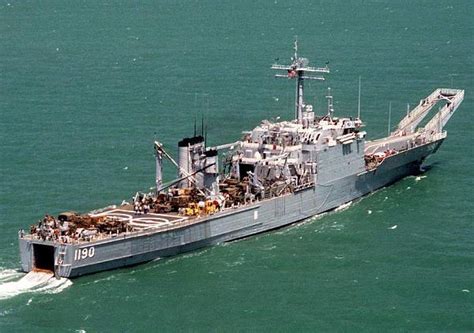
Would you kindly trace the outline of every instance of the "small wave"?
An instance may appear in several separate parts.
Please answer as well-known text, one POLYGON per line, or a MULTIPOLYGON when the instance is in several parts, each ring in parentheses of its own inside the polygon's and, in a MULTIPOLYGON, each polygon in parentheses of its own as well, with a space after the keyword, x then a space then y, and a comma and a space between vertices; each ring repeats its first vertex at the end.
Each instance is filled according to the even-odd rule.
POLYGON ((344 229, 345 225, 344 227, 344 224, 339 224, 341 223, 334 222, 330 227, 334 229, 334 230, 338 230, 339 231, 343 229, 344 229))
POLYGON ((100 278, 98 279, 93 281, 93 283, 98 283, 106 281, 112 281, 117 279, 115 275, 111 274, 113 275, 106 276, 108 277, 100 278))
POLYGON ((271 251, 277 248, 277 246, 275 245, 268 245, 270 246, 265 246, 261 249, 264 251, 271 251))
POLYGON ((321 219, 321 218, 326 215, 330 213, 326 212, 325 212, 310 217, 285 227, 274 232, 274 234, 279 235, 283 235, 298 229, 298 228, 303 227, 308 224, 310 224, 317 220, 321 219))
POLYGON ((245 259, 241 257, 236 260, 232 262, 227 262, 225 263, 226 267, 234 267, 243 265, 245 263, 245 259))
POLYGON ((7 282, 17 278, 24 274, 14 269, 4 269, 0 268, 0 282, 7 282))
POLYGON ((352 203, 352 201, 349 202, 344 204, 343 204, 336 208, 335 211, 338 212, 342 211, 350 207, 352 203))
POLYGON ((0 299, 7 299, 23 293, 31 292, 35 292, 51 294, 59 293, 71 285, 73 282, 66 278, 61 278, 59 279, 55 278, 53 273, 37 272, 32 271, 23 276, 20 280, 5 282, 0 284, 0 299))

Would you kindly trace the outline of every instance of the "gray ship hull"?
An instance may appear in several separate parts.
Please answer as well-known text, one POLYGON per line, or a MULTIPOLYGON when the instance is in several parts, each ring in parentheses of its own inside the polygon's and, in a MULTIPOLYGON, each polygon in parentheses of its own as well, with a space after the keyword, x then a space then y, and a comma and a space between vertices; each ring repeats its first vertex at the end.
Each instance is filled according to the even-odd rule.
POLYGON ((375 169, 324 182, 315 177, 315 185, 281 196, 259 201, 233 209, 228 209, 190 224, 166 231, 145 231, 94 242, 75 244, 62 244, 20 237, 19 242, 22 267, 23 271, 32 271, 41 260, 41 266, 53 269, 58 276, 75 277, 100 271, 133 265, 152 260, 166 257, 208 246, 241 238, 285 226, 333 209, 419 171, 421 164, 427 156, 435 152, 444 141, 441 139, 388 157, 375 169))

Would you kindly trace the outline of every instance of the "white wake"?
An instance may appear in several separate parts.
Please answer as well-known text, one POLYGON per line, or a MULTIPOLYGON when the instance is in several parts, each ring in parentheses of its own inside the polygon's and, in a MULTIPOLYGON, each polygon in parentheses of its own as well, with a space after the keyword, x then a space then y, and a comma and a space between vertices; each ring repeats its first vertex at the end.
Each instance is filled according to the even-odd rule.
POLYGON ((352 205, 352 201, 350 201, 346 203, 341 205, 335 209, 335 212, 338 212, 343 211, 347 209, 352 205))
POLYGON ((0 267, 0 284, 6 282, 16 279, 23 275, 25 275, 24 274, 16 270, 10 269, 1 269, 0 267))
POLYGON ((57 279, 53 273, 34 271, 28 273, 20 279, 15 281, 10 281, 14 274, 17 278, 20 273, 11 270, 2 270, 0 273, 0 300, 10 298, 23 293, 32 292, 42 292, 52 294, 60 292, 71 285, 73 282, 66 278, 57 279))

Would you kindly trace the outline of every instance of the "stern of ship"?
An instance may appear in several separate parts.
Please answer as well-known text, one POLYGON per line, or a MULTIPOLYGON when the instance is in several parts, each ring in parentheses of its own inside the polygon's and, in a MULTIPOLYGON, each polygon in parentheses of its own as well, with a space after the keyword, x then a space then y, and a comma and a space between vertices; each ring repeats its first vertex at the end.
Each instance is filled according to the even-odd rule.
POLYGON ((71 244, 54 243, 54 242, 30 239, 26 237, 19 238, 19 247, 20 251, 21 267, 24 272, 28 272, 37 270, 53 272, 56 277, 70 277, 73 259, 73 255, 75 251, 75 246, 71 244))

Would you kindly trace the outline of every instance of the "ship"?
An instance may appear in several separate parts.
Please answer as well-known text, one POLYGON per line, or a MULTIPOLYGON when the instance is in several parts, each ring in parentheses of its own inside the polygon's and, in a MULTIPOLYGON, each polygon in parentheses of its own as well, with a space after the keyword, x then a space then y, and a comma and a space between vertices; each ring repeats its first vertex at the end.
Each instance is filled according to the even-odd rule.
POLYGON ((84 213, 68 211, 55 216, 46 215, 28 230, 20 230, 18 236, 22 270, 26 272, 37 271, 49 271, 57 277, 71 278, 93 273, 147 262, 281 228, 334 209, 406 177, 419 173, 426 158, 437 151, 447 136, 444 127, 464 99, 464 90, 440 87, 420 101, 385 138, 367 140, 360 114, 360 79, 357 117, 339 117, 335 115, 333 99, 330 88, 327 94, 327 109, 317 112, 304 99, 304 82, 308 80, 324 81, 330 71, 327 63, 324 67, 310 67, 309 60, 298 55, 298 44, 295 40, 294 54, 288 65, 275 63, 270 67, 277 72, 276 77, 295 81, 294 120, 264 120, 250 131, 243 132, 240 140, 216 146, 207 146, 205 135, 196 132, 178 142, 178 159, 174 159, 158 140, 153 145, 156 165, 155 186, 150 192, 137 192, 129 201, 84 213), (169 160, 177 169, 177 179, 163 183, 163 159, 169 160), (420 125, 435 106, 440 107, 432 118, 420 125))

